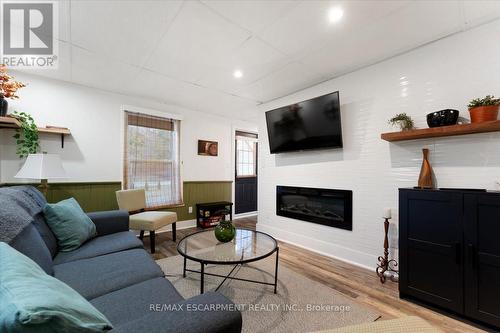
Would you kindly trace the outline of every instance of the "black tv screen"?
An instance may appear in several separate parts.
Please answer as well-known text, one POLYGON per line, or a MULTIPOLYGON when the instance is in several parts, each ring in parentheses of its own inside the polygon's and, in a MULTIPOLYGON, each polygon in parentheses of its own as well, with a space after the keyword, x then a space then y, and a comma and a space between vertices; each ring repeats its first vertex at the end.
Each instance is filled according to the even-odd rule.
POLYGON ((271 154, 285 152, 303 150, 330 148, 338 148, 342 147, 342 137, 339 91, 290 105, 266 112, 266 120, 271 154))

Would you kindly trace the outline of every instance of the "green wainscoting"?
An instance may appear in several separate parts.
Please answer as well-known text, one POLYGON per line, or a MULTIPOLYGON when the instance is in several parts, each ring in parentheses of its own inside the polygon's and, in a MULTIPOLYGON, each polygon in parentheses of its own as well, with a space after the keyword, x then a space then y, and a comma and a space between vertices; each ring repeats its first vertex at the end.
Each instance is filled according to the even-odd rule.
POLYGON ((180 221, 196 219, 196 204, 199 203, 219 201, 232 201, 232 181, 188 181, 184 182, 183 191, 184 207, 180 207, 173 209, 168 210, 177 212, 179 222, 180 221), (189 215, 188 210, 189 206, 193 207, 193 212, 189 215))
POLYGON ((121 189, 121 182, 96 182, 94 183, 55 183, 49 184, 49 188, 47 196, 47 200, 52 203, 54 203, 71 197, 75 198, 86 212, 112 210, 118 209, 115 192, 121 189))
MULTIPOLYGON (((50 183, 47 196, 50 203, 73 197, 75 198, 86 212, 110 210, 118 209, 116 199, 115 192, 121 189, 121 182, 83 182, 81 183, 50 183)), ((215 201, 232 201, 232 181, 187 181, 183 183, 183 190, 184 206, 171 209, 168 211, 175 211, 178 216, 178 221, 190 220, 196 218, 196 203, 210 202, 215 201), (193 207, 193 213, 189 214, 188 210, 189 206, 193 207)), ((0 186, 27 185, 25 184, 3 184, 0 186)), ((32 186, 37 184, 28 184, 32 186)))

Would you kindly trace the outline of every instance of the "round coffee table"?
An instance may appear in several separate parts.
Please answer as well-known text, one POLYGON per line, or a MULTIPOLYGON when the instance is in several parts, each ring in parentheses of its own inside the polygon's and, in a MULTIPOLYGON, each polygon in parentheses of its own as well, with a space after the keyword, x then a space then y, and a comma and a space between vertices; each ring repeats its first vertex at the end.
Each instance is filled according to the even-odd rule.
POLYGON ((184 258, 183 277, 186 277, 186 272, 201 273, 200 292, 204 293, 204 276, 207 275, 220 277, 224 278, 215 291, 219 289, 227 279, 237 280, 274 286, 274 293, 277 293, 278 264, 279 258, 279 248, 276 240, 271 236, 265 233, 249 229, 237 228, 235 238, 231 241, 227 243, 221 243, 215 237, 213 230, 201 231, 187 236, 182 239, 177 246, 177 250, 184 258), (260 260, 270 256, 276 252, 276 259, 274 279, 274 283, 265 282, 233 277, 231 275, 238 266, 244 264, 260 260), (205 272, 205 264, 228 265, 234 265, 233 269, 226 275, 221 275, 205 272), (201 268, 199 271, 186 268, 187 259, 200 263, 201 268))

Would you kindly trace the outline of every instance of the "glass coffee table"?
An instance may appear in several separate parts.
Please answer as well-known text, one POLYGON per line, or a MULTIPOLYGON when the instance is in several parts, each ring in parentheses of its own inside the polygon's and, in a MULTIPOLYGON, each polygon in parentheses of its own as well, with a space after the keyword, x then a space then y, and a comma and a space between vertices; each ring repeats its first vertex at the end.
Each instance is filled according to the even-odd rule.
POLYGON ((221 243, 215 237, 213 230, 201 231, 184 237, 179 243, 177 247, 178 252, 184 257, 183 277, 186 277, 186 272, 193 272, 201 274, 200 291, 202 295, 204 292, 204 279, 205 275, 220 277, 224 278, 215 290, 216 292, 220 288, 227 279, 256 283, 274 286, 274 292, 276 295, 277 289, 279 248, 276 240, 271 236, 262 232, 241 228, 237 228, 235 238, 231 241, 227 243, 221 243), (274 283, 270 283, 262 281, 258 281, 231 276, 235 269, 240 265, 260 260, 273 255, 271 254, 276 253, 274 283), (226 265, 235 265, 227 275, 221 275, 205 272, 205 264, 226 265), (199 271, 186 268, 187 259, 200 263, 200 269, 199 271))

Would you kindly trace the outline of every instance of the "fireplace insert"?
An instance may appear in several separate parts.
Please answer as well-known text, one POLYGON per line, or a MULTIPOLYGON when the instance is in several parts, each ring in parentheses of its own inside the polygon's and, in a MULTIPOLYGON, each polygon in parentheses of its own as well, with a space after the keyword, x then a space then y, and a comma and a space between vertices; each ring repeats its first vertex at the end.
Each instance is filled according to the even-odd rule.
POLYGON ((352 230, 352 191, 345 190, 314 188, 282 186, 277 186, 276 207, 276 214, 282 216, 348 230, 352 230))

